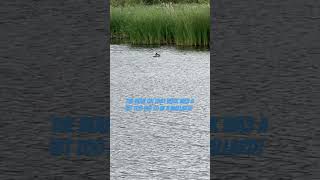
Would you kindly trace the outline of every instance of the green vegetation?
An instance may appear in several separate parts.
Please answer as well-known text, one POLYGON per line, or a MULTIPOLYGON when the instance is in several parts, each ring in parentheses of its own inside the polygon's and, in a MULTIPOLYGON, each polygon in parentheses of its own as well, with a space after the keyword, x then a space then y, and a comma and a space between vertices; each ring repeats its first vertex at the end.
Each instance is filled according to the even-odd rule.
POLYGON ((209 0, 111 0, 111 4, 113 7, 118 6, 139 5, 137 4, 144 5, 160 4, 163 3, 172 3, 176 4, 178 3, 180 4, 185 3, 183 4, 190 3, 202 3, 209 4, 209 0))
MULTIPOLYGON (((210 9, 208 3, 204 4, 197 3, 187 4, 171 4, 142 5, 138 4, 139 5, 113 6, 111 8, 111 27, 112 39, 118 41, 126 42, 134 44, 171 44, 193 46, 209 46, 210 22, 210 9)), ((145 3, 146 0, 140 0, 145 3)))

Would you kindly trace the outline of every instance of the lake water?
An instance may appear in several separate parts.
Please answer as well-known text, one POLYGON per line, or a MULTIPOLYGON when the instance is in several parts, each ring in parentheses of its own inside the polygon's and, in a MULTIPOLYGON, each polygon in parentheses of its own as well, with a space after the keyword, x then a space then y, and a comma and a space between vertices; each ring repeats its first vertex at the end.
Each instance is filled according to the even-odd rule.
POLYGON ((110 96, 111 104, 111 179, 141 180, 144 179, 152 180, 161 179, 209 179, 210 158, 209 154, 210 132, 209 126, 210 96, 210 56, 209 51, 197 50, 180 50, 173 47, 157 47, 153 48, 135 47, 123 45, 111 45, 110 49, 111 59, 111 79, 110 77, 111 88, 110 96), (124 108, 127 97, 149 97, 154 98, 158 97, 167 98, 173 97, 182 98, 194 98, 193 110, 186 112, 170 112, 166 111, 140 112, 126 112, 124 108), (162 55, 156 59, 153 56, 156 52, 162 55))

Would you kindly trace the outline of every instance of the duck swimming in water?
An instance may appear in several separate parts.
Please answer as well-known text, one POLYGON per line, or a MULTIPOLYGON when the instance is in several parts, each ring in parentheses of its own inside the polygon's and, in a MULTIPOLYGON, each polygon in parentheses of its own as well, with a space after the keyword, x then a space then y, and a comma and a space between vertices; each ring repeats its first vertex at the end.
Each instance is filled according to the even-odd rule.
POLYGON ((160 54, 156 53, 155 54, 153 57, 160 57, 160 54))

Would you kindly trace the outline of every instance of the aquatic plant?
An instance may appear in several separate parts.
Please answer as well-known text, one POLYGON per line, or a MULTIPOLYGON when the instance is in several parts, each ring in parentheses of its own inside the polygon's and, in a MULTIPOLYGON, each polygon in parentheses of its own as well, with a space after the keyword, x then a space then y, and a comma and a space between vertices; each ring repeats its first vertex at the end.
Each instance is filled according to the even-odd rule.
POLYGON ((148 6, 142 5, 119 7, 111 7, 111 24, 110 26, 113 39, 120 40, 134 44, 170 44, 194 46, 209 46, 210 22, 210 9, 208 4, 162 4, 160 5, 150 5, 148 6))

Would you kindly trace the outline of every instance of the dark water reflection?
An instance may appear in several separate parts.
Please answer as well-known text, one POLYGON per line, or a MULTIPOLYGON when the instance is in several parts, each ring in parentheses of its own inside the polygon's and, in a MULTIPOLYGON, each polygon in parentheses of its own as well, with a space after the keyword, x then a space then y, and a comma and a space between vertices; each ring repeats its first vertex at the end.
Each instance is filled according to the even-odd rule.
MULTIPOLYGON (((127 42, 126 46, 130 46, 132 49, 139 48, 161 48, 165 47, 170 48, 170 47, 175 49, 179 51, 179 50, 188 51, 210 51, 210 47, 208 46, 189 46, 177 45, 173 47, 172 45, 155 45, 157 44, 151 45, 140 45, 138 44, 136 45, 128 43, 127 42)), ((118 41, 112 40, 112 44, 115 45, 124 46, 123 42, 122 41, 118 41)))

